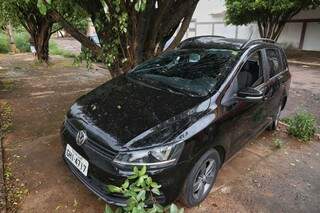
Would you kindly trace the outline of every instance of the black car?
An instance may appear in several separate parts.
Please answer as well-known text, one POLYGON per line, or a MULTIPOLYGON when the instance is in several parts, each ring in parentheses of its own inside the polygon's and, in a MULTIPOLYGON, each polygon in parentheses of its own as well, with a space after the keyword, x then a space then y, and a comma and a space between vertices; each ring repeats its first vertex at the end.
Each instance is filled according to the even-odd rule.
POLYGON ((272 41, 266 39, 250 40, 231 39, 212 36, 203 36, 188 39, 182 42, 176 50, 168 51, 157 57, 141 64, 127 74, 114 78, 78 99, 71 107, 67 115, 61 131, 63 144, 65 149, 64 158, 71 171, 91 190, 107 202, 116 205, 126 205, 126 199, 118 194, 108 194, 105 190, 107 184, 120 185, 131 172, 133 167, 146 165, 150 176, 161 185, 161 195, 155 198, 161 203, 169 203, 179 197, 186 206, 194 206, 203 201, 211 189, 222 164, 242 147, 250 139, 256 136, 267 128, 272 129, 276 128, 280 113, 285 106, 287 100, 291 78, 284 50, 272 41))

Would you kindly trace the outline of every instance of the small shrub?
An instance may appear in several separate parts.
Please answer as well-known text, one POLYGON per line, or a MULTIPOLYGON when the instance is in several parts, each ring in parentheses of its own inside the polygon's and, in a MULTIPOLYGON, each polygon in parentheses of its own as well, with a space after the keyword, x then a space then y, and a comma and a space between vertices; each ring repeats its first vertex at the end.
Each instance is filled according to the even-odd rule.
POLYGON ((299 139, 299 140, 303 142, 307 142, 311 140, 313 137, 316 131, 316 120, 314 116, 312 114, 305 111, 301 111, 297 113, 296 114, 296 115, 289 119, 285 119, 284 122, 285 122, 289 125, 288 129, 288 133, 299 139))
POLYGON ((30 37, 28 33, 26 32, 20 32, 15 34, 16 44, 17 50, 18 48, 20 52, 30 52, 30 46, 29 37, 30 37))
POLYGON ((128 213, 145 213, 149 212, 156 213, 183 213, 184 211, 183 209, 179 209, 174 203, 167 207, 164 207, 157 203, 153 195, 160 195, 159 187, 162 187, 152 180, 152 178, 147 175, 146 170, 146 166, 143 166, 140 171, 137 167, 134 166, 133 175, 128 177, 125 181, 120 187, 112 185, 107 185, 107 191, 110 193, 119 193, 128 198, 128 202, 126 207, 120 207, 113 211, 111 207, 106 204, 105 213, 119 213, 123 212, 128 213), (146 207, 146 203, 147 204, 153 207, 146 207))
POLYGON ((9 46, 7 37, 4 33, 0 33, 0 53, 8 53, 9 51, 9 46))
POLYGON ((279 139, 274 139, 273 142, 274 147, 278 149, 282 148, 283 144, 283 141, 279 139))
POLYGON ((54 41, 50 41, 49 46, 49 54, 54 55, 61 55, 61 56, 74 58, 75 56, 75 54, 69 51, 65 50, 62 49, 58 47, 57 43, 54 41))

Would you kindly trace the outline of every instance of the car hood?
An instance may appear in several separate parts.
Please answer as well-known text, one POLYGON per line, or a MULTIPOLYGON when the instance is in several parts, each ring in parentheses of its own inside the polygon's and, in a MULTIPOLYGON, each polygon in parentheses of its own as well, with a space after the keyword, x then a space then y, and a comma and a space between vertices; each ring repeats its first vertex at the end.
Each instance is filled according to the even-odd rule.
MULTIPOLYGON (((102 85, 80 98, 72 105, 67 117, 69 121, 79 130, 83 129, 87 131, 88 136, 101 143, 110 147, 115 150, 119 150, 133 146, 137 148, 147 146, 156 143, 154 138, 160 139, 165 134, 163 131, 169 129, 170 134, 178 134, 180 130, 191 124, 196 117, 208 108, 210 101, 200 97, 195 97, 187 96, 153 88, 128 79, 126 76, 120 76, 102 85), (149 138, 149 140, 144 140, 144 138, 149 138)), ((167 139, 172 136, 168 135, 167 139)))

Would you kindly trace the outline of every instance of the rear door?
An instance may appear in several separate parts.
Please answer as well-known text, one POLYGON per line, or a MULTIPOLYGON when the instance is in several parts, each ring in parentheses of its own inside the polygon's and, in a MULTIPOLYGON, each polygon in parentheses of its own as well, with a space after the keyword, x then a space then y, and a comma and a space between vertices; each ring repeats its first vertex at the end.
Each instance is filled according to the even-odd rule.
POLYGON ((286 69, 286 68, 282 60, 282 56, 279 48, 267 48, 266 50, 265 48, 266 56, 266 60, 268 63, 268 74, 266 84, 266 91, 265 98, 267 107, 268 119, 271 122, 276 115, 278 111, 281 106, 281 98, 282 100, 284 90, 283 85, 283 81, 286 69))

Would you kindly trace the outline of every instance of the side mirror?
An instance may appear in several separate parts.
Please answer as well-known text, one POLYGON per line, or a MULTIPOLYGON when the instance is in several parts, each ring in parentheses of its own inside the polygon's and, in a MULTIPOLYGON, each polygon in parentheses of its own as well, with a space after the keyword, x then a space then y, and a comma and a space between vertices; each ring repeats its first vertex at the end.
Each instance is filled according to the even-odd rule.
POLYGON ((247 88, 240 90, 237 94, 238 98, 242 100, 254 102, 254 101, 258 101, 263 100, 264 97, 263 92, 260 91, 256 89, 252 88, 247 88))

